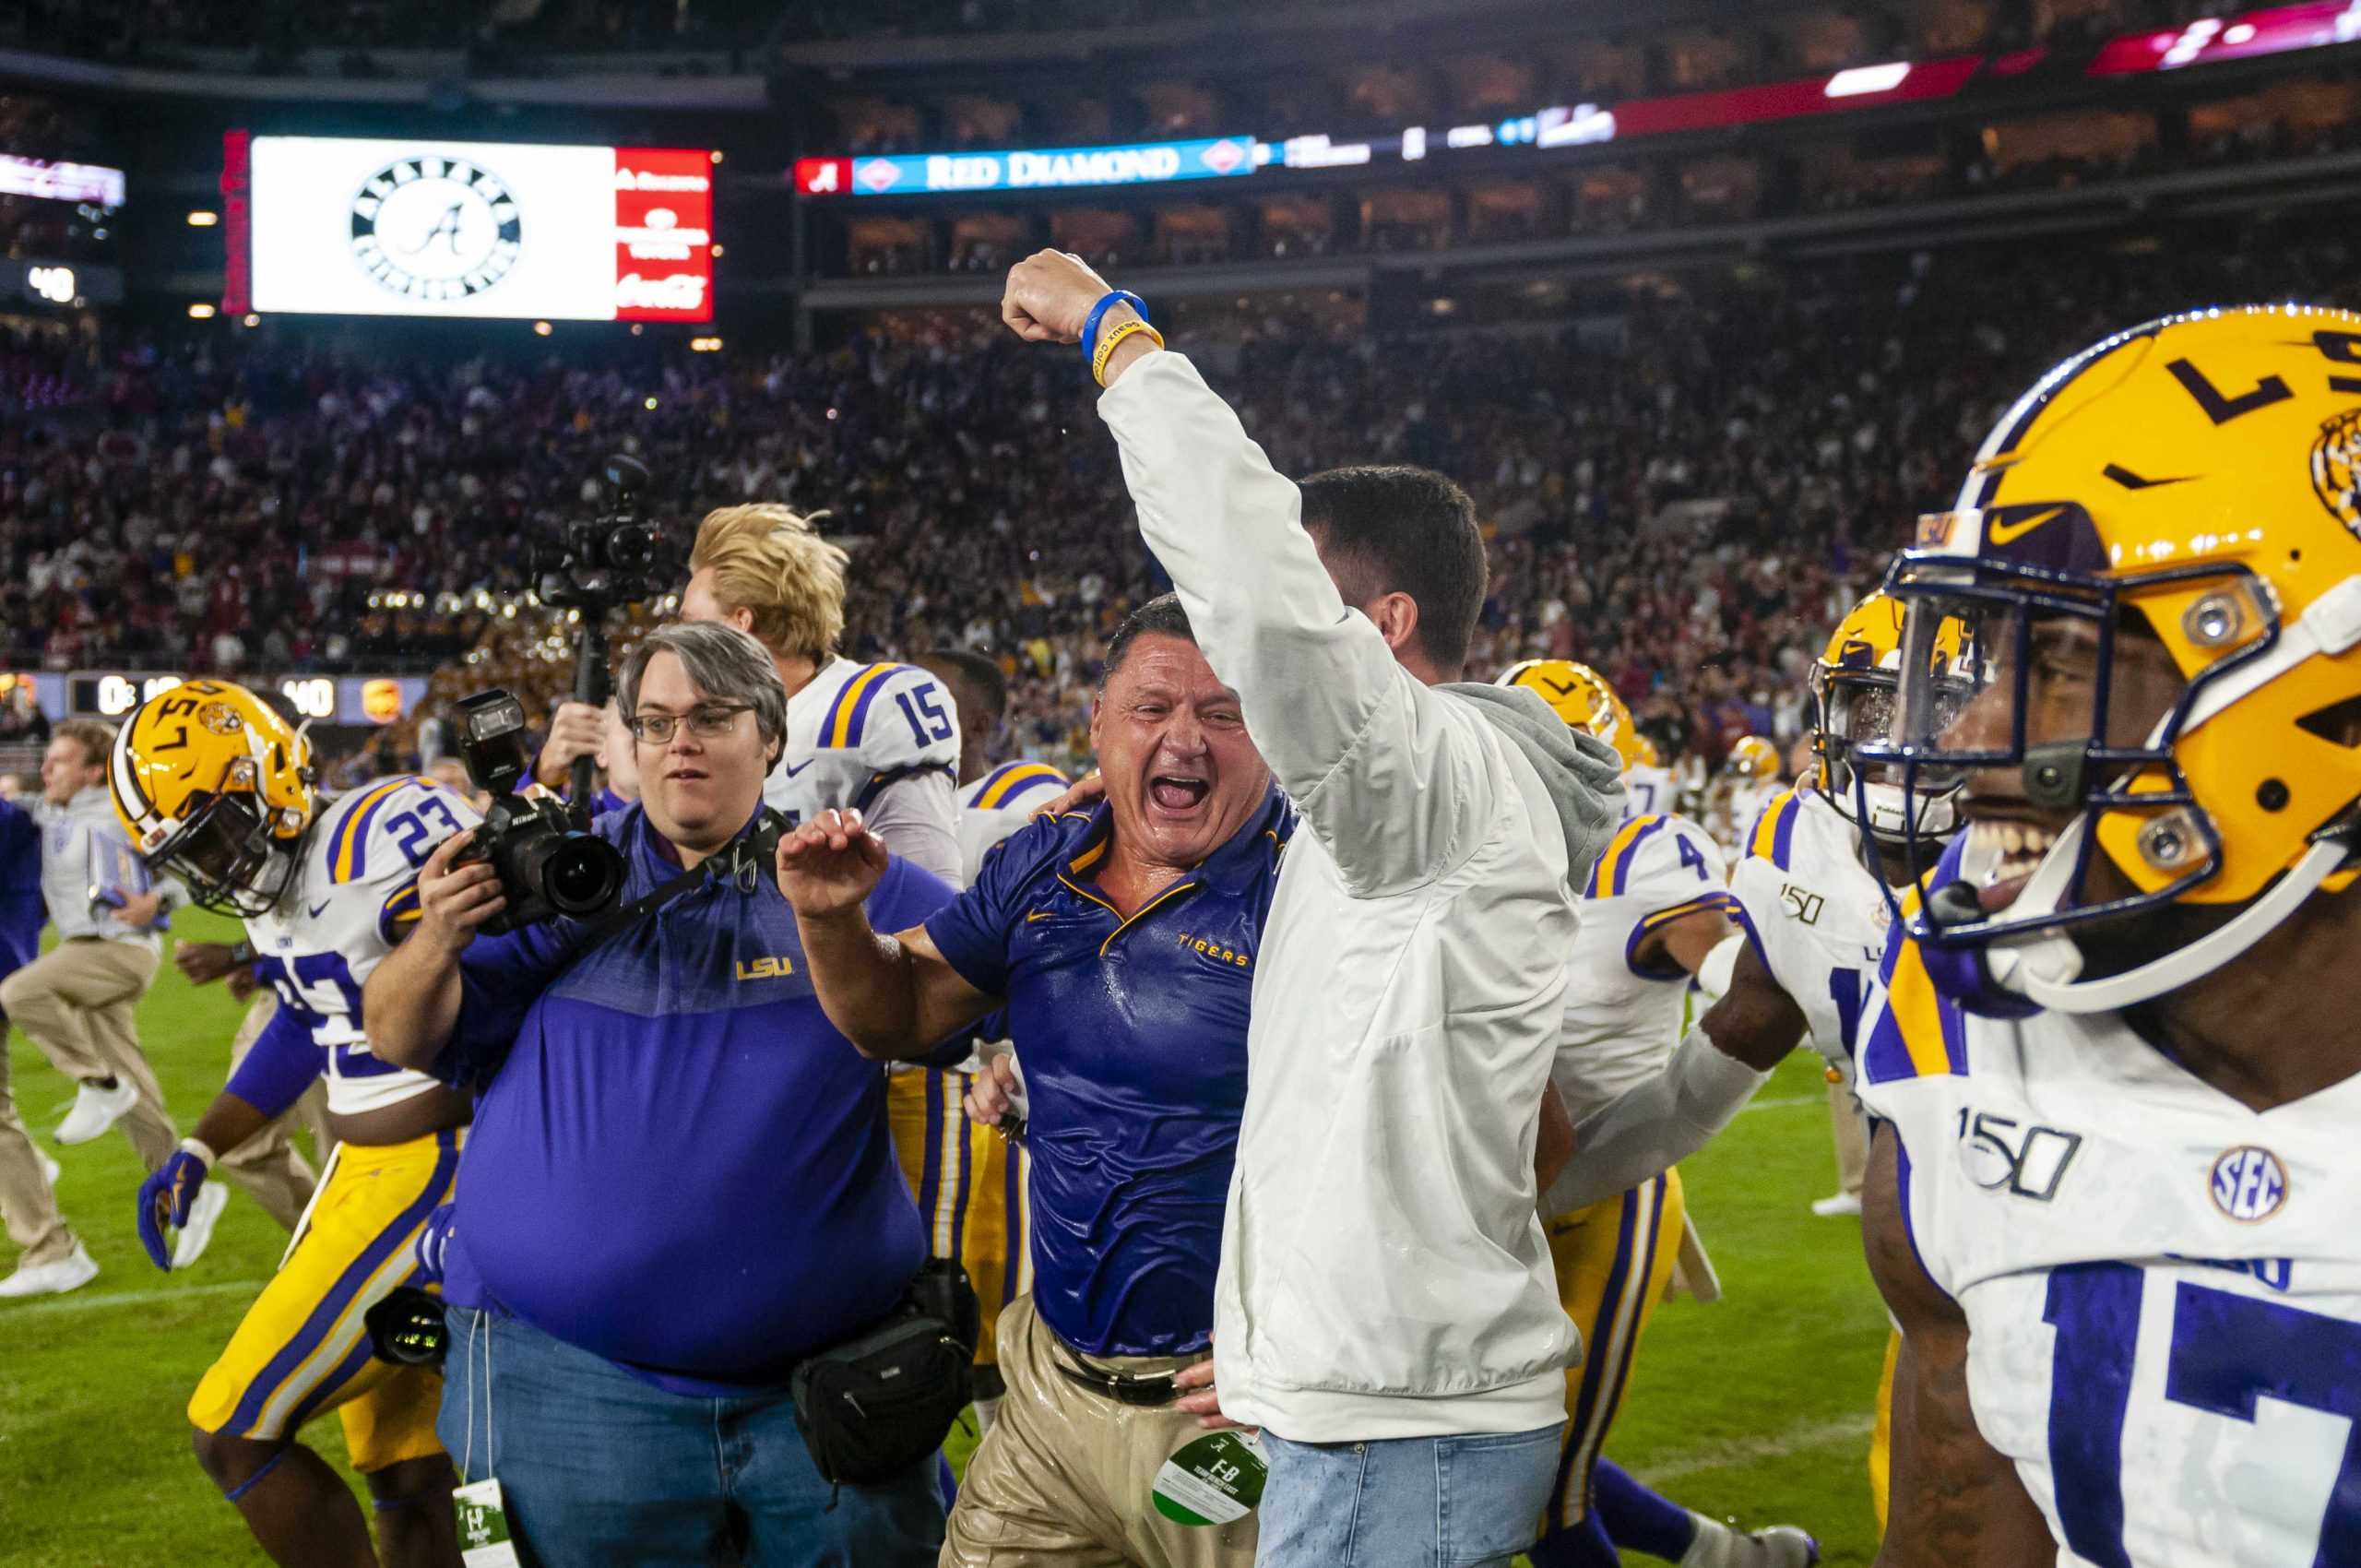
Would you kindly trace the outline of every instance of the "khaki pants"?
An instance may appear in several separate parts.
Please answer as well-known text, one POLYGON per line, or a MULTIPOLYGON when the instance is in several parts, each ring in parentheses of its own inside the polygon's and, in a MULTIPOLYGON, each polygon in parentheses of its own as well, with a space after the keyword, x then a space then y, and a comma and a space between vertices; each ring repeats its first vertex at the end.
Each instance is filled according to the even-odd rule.
POLYGON ((1831 1080, 1828 1088, 1833 1136, 1836 1154, 1840 1194, 1858 1198, 1862 1193, 1869 1162, 1869 1145, 1863 1112, 1849 1085, 1831 1080))
POLYGON ((57 1208, 53 1194, 41 1169, 39 1154, 14 1104, 6 1048, 7 1019, 5 1010, 0 1008, 0 1218, 9 1238, 20 1250, 19 1265, 34 1266, 61 1262, 71 1254, 76 1241, 57 1208))
POLYGON ((1251 1568, 1255 1553, 1255 1516, 1227 1526, 1184 1526, 1158 1515, 1150 1501, 1154 1480, 1165 1459, 1203 1432, 1195 1417, 1170 1408, 1137 1408, 1069 1381, 1057 1371, 1055 1357, 1101 1371, 1133 1372, 1169 1371, 1204 1358, 1084 1357, 1064 1345, 1038 1320, 1029 1294, 1014 1301, 1002 1313, 997 1334, 998 1364, 1008 1386, 1000 1412, 971 1459, 950 1518, 938 1568, 1090 1568, 1126 1563, 1141 1568, 1251 1568))
MULTIPOLYGON (((315 1188, 318 1177, 290 1136, 299 1126, 312 1134, 314 1148, 324 1158, 328 1146, 324 1121, 325 1086, 316 1079, 295 1106, 221 1158, 218 1173, 238 1183, 284 1229, 292 1233, 315 1188)), ((276 995, 267 988, 257 991, 231 1043, 229 1066, 233 1074, 277 1010, 276 995)))
POLYGON ((95 938, 72 938, 0 981, 0 1008, 26 1033, 57 1070, 77 1083, 110 1077, 136 1085, 140 1098, 117 1123, 151 1172, 162 1166, 179 1140, 166 1111, 160 1087, 141 1050, 136 1028, 136 1010, 153 981, 160 954, 144 944, 95 938))

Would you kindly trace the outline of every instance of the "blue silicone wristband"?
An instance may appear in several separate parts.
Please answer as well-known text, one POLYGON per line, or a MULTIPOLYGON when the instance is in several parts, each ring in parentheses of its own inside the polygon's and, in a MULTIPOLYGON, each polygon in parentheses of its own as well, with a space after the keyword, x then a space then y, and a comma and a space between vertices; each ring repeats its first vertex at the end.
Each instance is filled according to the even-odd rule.
POLYGON ((1116 289, 1098 299, 1087 317, 1080 337, 1080 343, 1084 362, 1086 368, 1095 363, 1097 332, 1104 315, 1116 303, 1128 303, 1145 323, 1149 319, 1144 302, 1136 294, 1116 289))

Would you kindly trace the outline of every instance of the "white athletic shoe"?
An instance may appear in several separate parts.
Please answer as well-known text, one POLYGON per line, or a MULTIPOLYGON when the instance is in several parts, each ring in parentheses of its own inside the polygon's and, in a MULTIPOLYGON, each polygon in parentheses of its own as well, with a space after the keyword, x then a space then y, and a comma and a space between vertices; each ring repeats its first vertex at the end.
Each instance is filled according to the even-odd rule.
POLYGON ((1863 1213, 1861 1198, 1856 1194, 1841 1193, 1814 1202, 1809 1206, 1814 1215, 1821 1218, 1858 1217, 1863 1213))
POLYGON ((76 1146, 97 1140, 138 1102, 138 1087, 126 1078, 118 1078, 113 1090, 101 1089, 88 1082, 81 1084, 72 1109, 54 1132, 54 1140, 62 1146, 76 1146))
POLYGON ((187 1221, 180 1229, 172 1255, 173 1270, 187 1268, 197 1262, 208 1246, 218 1221, 228 1201, 228 1189, 221 1183, 208 1182, 191 1203, 187 1221))
POLYGON ((35 1151, 46 1183, 53 1189, 62 1173, 62 1165, 57 1161, 36 1147, 35 1151))
POLYGON ((1773 1526, 1749 1532, 1691 1511, 1698 1531, 1690 1551, 1681 1560, 1680 1568, 1810 1568, 1821 1560, 1817 1544, 1811 1537, 1795 1526, 1773 1526))
POLYGON ((0 1299, 15 1299, 68 1292, 88 1283, 99 1273, 99 1266, 78 1241, 70 1255, 53 1264, 21 1266, 0 1281, 0 1299))

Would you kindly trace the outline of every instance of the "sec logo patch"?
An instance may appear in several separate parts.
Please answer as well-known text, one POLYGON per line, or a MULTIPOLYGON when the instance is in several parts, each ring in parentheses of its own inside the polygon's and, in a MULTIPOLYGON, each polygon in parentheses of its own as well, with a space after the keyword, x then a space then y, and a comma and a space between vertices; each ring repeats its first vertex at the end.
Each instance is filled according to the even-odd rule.
POLYGON ((2245 1146, 2225 1151, 2214 1162, 2209 1187, 2217 1207, 2231 1218, 2248 1223, 2267 1219, 2284 1205, 2289 1184, 2284 1168, 2275 1153, 2259 1146, 2245 1146))
POLYGON ((391 162, 366 181, 350 204, 350 242, 354 261, 382 288, 413 300, 447 303, 492 289, 512 269, 521 254, 521 212, 516 197, 497 175, 464 159, 422 155, 391 162))

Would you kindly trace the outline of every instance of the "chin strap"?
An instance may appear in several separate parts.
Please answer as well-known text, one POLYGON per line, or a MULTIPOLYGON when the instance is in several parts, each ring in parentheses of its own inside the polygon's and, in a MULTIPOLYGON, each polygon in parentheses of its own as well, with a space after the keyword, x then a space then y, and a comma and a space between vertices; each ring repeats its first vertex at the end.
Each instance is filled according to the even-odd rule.
MULTIPOLYGON (((1996 943, 1986 948, 1986 961, 1994 981, 2047 1009, 2076 1015, 2116 1011, 2153 999, 2211 973, 2244 954, 2288 918, 2343 865, 2351 850, 2346 833, 2325 834, 2271 889, 2224 926, 2163 956, 2122 973, 2094 980, 2078 980, 2083 957, 2071 939, 2056 932, 2018 943, 1996 943)), ((2033 898, 2035 909, 2057 909, 2070 873, 2086 819, 2077 818, 2065 831, 2016 903, 2021 908, 2033 898)))

